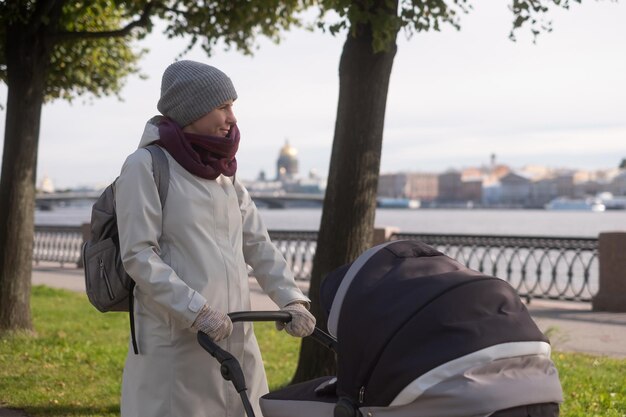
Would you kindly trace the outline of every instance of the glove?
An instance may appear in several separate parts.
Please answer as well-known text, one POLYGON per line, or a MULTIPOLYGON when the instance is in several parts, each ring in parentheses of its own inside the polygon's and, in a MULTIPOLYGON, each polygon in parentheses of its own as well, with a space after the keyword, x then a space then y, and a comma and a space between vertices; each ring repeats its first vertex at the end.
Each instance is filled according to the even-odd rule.
POLYGON ((201 331, 209 336, 215 342, 225 339, 232 333, 233 325, 228 315, 212 309, 207 305, 205 303, 192 325, 191 328, 196 331, 201 331))
POLYGON ((281 330, 284 328, 287 333, 295 337, 303 337, 311 335, 315 327, 316 321, 315 317, 310 313, 302 302, 295 301, 285 307, 280 311, 288 312, 291 314, 292 318, 289 323, 276 322, 276 326, 277 330, 281 330))

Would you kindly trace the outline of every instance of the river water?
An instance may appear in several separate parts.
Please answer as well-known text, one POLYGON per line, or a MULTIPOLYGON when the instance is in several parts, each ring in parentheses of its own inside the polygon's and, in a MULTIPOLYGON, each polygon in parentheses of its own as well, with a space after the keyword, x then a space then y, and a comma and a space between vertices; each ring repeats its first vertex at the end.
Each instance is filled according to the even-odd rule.
MULTIPOLYGON (((598 237, 598 233, 610 231, 626 231, 626 210, 599 212, 568 211, 524 210, 434 209, 377 209, 376 226, 396 226, 401 232, 447 234, 508 235, 598 237)), ((268 229, 273 230, 317 230, 321 219, 321 208, 290 208, 288 209, 259 209, 268 229)), ((91 206, 86 204, 82 206, 58 207, 50 211, 35 211, 35 221, 36 225, 76 225, 89 222, 91 206)))

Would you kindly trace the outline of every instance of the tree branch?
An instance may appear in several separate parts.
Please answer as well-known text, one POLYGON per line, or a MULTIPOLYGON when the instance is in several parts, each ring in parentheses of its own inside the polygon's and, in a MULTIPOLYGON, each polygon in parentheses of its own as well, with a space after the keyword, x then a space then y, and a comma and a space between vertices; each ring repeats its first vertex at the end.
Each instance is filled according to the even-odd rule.
POLYGON ((141 27, 147 27, 150 22, 150 16, 155 6, 155 2, 150 1, 145 4, 140 16, 139 19, 131 22, 124 27, 117 30, 92 32, 86 31, 71 31, 57 32, 51 35, 58 41, 63 41, 77 39, 96 39, 100 38, 123 37, 128 36, 134 28, 141 27))
POLYGON ((44 17, 48 16, 52 12, 54 8, 62 7, 63 3, 56 0, 40 0, 36 2, 32 17, 31 17, 30 21, 38 23, 42 21, 44 17))

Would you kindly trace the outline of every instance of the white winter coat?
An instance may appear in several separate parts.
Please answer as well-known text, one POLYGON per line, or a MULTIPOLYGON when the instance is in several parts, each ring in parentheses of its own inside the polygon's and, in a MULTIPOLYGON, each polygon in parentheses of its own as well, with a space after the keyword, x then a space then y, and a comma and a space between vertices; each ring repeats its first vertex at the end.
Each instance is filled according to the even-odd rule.
MULTIPOLYGON (((246 189, 237 181, 221 176, 214 180, 207 180, 190 174, 167 153, 170 169, 170 184, 166 202, 162 210, 152 171, 152 160, 149 152, 142 148, 158 139, 158 128, 148 122, 137 151, 130 155, 125 162, 116 186, 116 203, 122 260, 125 268, 135 281, 135 321, 139 355, 129 349, 123 375, 121 412, 123 417, 243 417, 245 413, 240 398, 230 382, 223 380, 216 360, 200 347, 190 327, 204 303, 222 312, 250 310, 247 264, 251 266, 261 287, 280 308, 295 300, 308 300, 298 288, 284 259, 271 242, 259 214, 246 189)), ((257 416, 261 416, 257 398, 268 391, 264 368, 251 323, 235 323, 232 335, 218 344, 238 358, 244 371, 249 395, 257 416)))

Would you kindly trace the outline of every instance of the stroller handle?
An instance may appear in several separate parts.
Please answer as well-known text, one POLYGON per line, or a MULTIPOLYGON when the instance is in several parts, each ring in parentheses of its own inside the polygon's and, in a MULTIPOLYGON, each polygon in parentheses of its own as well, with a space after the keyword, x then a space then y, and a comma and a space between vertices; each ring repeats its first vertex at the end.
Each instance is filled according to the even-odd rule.
POLYGON ((240 311, 236 312, 227 313, 233 323, 245 321, 249 322, 270 321, 278 321, 284 323, 288 323, 292 320, 292 316, 289 312, 281 311, 240 311))
MULTIPOLYGON (((246 393, 247 389, 244 375, 240 365, 236 358, 231 354, 217 345, 210 337, 201 331, 197 331, 197 339, 200 345, 220 363, 220 371, 224 379, 231 381, 234 387, 239 394, 242 400, 245 412, 248 417, 254 417, 254 412, 246 393)), ((246 321, 279 321, 285 323, 291 322, 292 318, 290 313, 282 311, 241 311, 228 313, 232 323, 246 321)))
MULTIPOLYGON (((231 381, 234 387, 240 396, 247 416, 254 417, 254 412, 246 393, 247 389, 244 375, 238 360, 231 354, 227 351, 223 349, 206 334, 201 331, 197 331, 197 339, 199 343, 203 348, 220 363, 220 371, 224 379, 231 381)), ((288 323, 293 319, 289 312, 281 311, 240 311, 228 313, 229 317, 233 323, 245 321, 276 321, 288 323)), ((312 335, 314 340, 319 342, 336 353, 336 339, 317 328, 315 328, 312 335)))
MULTIPOLYGON (((233 323, 240 322, 249 322, 272 321, 288 323, 293 319, 289 312, 281 311, 239 311, 237 312, 230 312, 228 315, 233 323)), ((311 335, 313 339, 327 348, 335 352, 337 351, 337 340, 327 333, 316 327, 311 335)))

